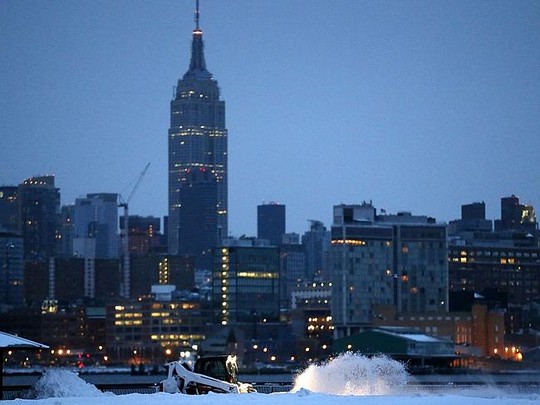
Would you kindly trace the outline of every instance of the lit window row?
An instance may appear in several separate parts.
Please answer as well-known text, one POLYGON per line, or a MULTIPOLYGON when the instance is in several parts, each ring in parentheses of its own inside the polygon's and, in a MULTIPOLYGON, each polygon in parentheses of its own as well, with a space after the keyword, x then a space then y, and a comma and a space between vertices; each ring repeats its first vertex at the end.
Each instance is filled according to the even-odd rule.
POLYGON ((115 313, 115 318, 142 318, 143 314, 141 313, 137 313, 137 312, 135 313, 115 313))
POLYGON ((170 313, 168 312, 152 312, 151 315, 151 317, 166 317, 170 316, 170 313))
POLYGON ((238 272, 236 277, 243 278, 269 278, 273 279, 274 278, 278 278, 278 274, 277 273, 267 272, 238 272))
POLYGON ((308 318, 308 322, 330 322, 332 321, 332 317, 330 316, 325 316, 327 317, 322 317, 320 318, 316 317, 312 317, 308 318))
POLYGON ((344 244, 356 246, 364 246, 366 245, 366 241, 360 240, 344 239, 346 240, 341 239, 339 240, 332 240, 331 244, 344 244))
POLYGON ((135 320, 131 321, 125 320, 127 321, 115 321, 115 326, 137 326, 142 325, 142 320, 135 320))

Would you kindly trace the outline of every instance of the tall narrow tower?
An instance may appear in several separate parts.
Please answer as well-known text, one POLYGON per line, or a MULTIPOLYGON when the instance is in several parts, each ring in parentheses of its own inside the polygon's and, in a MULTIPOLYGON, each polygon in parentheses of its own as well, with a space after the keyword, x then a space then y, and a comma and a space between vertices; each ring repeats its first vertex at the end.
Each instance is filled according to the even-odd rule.
POLYGON ((227 131, 225 127, 225 103, 220 98, 218 83, 206 68, 203 47, 202 31, 199 24, 199 2, 196 1, 195 27, 193 31, 190 66, 188 70, 178 82, 171 105, 171 117, 169 134, 169 195, 168 240, 170 254, 195 255, 196 267, 210 269, 212 261, 212 248, 218 245, 223 237, 227 236, 228 221, 227 184, 227 131))

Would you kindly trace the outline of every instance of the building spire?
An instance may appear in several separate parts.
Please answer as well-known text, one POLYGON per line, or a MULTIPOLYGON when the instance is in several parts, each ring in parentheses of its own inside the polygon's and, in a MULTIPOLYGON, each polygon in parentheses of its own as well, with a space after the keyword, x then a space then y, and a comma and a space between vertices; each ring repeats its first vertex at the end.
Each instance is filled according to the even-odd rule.
POLYGON ((207 71, 206 66, 204 55, 202 33, 199 22, 200 18, 199 0, 196 0, 195 17, 195 21, 196 25, 193 31, 192 47, 191 58, 189 69, 185 76, 191 76, 200 79, 207 79, 213 76, 207 71))

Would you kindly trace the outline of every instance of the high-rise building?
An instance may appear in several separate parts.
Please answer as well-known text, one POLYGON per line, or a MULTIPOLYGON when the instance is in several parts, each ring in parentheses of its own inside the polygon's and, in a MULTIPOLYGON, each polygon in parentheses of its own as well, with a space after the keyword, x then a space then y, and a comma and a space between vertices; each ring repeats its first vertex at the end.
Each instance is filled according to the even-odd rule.
POLYGON ((279 246, 282 242, 282 237, 286 231, 286 220, 285 205, 274 202, 267 204, 257 205, 257 231, 258 229, 257 237, 260 239, 268 239, 272 245, 279 246))
POLYGON ((535 211, 531 205, 520 203, 519 197, 513 195, 501 198, 501 219, 495 221, 495 231, 513 231, 529 233, 535 233, 538 229, 535 211))
POLYGON ((461 205, 461 219, 449 221, 448 232, 449 236, 453 237, 465 232, 491 232, 493 228, 493 224, 491 220, 487 220, 485 213, 486 208, 484 202, 476 202, 469 204, 461 205))
MULTIPOLYGON (((130 254, 147 254, 154 252, 154 248, 158 248, 160 245, 160 218, 150 216, 144 217, 137 215, 130 215, 128 220, 129 228, 129 250, 130 254)), ((120 217, 120 229, 124 229, 124 217, 120 217)))
POLYGON ((330 279, 330 274, 328 270, 327 261, 328 254, 330 247, 330 233, 321 221, 315 220, 310 220, 310 227, 309 231, 306 231, 302 237, 302 243, 305 249, 306 271, 306 281, 320 280, 329 281, 330 279))
POLYGON ((387 305, 395 307, 398 312, 448 312, 448 289, 447 234, 446 225, 437 224, 433 218, 422 216, 414 216, 406 212, 395 215, 376 215, 376 211, 370 202, 359 205, 340 205, 334 207, 334 222, 331 229, 332 315, 337 338, 356 333, 364 327, 370 326, 377 315, 372 309, 377 305, 387 305))
POLYGON ((278 321, 280 312, 280 281, 279 276, 280 264, 279 247, 269 246, 256 239, 236 239, 228 238, 220 249, 214 249, 214 270, 212 291, 215 320, 224 324, 235 325, 239 323, 247 323, 273 321, 278 321))
POLYGON ((168 242, 169 254, 194 255, 197 268, 211 269, 212 264, 212 251, 228 233, 227 158, 227 131, 225 125, 225 103, 220 98, 220 92, 217 82, 206 67, 203 49, 203 33, 199 25, 199 11, 198 6, 195 15, 196 26, 193 31, 190 66, 188 70, 178 82, 170 108, 170 128, 168 132, 169 207, 168 224, 168 242))
POLYGON ((84 299, 91 299, 101 303, 111 299, 119 299, 121 287, 121 276, 118 259, 97 259, 86 257, 56 257, 49 260, 47 267, 43 266, 39 267, 27 265, 25 271, 25 278, 36 284, 36 292, 27 291, 26 298, 28 302, 37 303, 45 297, 65 303, 72 303, 79 302, 84 299))
POLYGON ((461 216, 462 220, 476 219, 480 219, 484 220, 486 216, 485 211, 485 202, 474 202, 474 203, 462 205, 461 208, 461 216))
POLYGON ((55 180, 54 175, 32 177, 27 179, 18 187, 18 195, 20 207, 20 213, 21 229, 24 242, 24 253, 25 259, 38 260, 44 260, 55 255, 56 239, 58 232, 58 224, 60 212, 60 193, 58 188, 55 188, 55 180))
POLYGON ((291 293, 296 286, 306 280, 305 252, 304 247, 300 242, 300 236, 295 233, 283 234, 283 243, 279 246, 280 262, 280 305, 282 309, 288 311, 291 307, 291 293))
POLYGON ((190 256, 176 256, 166 256, 161 258, 158 265, 159 271, 159 284, 163 284, 174 285, 177 291, 186 290, 192 290, 195 286, 195 279, 193 262, 193 258, 190 256))
POLYGON ((56 254, 60 257, 68 257, 73 255, 73 239, 75 230, 74 217, 75 207, 73 203, 68 205, 63 205, 61 208, 60 220, 59 225, 59 234, 57 240, 57 250, 56 254))
MULTIPOLYGON (((518 196, 513 196, 501 198, 501 219, 495 221, 495 231, 490 227, 457 227, 453 225, 473 220, 461 220, 451 221, 449 229, 453 228, 449 242, 449 284, 451 293, 464 292, 475 293, 491 299, 496 296, 496 300, 515 306, 527 306, 537 297, 540 291, 540 238, 535 232, 537 226, 534 208, 529 205, 520 204, 518 196)), ((458 305, 466 300, 460 299, 458 305)), ((478 221, 492 222, 478 219, 478 221)))
POLYGON ((24 290, 23 281, 24 275, 23 252, 23 238, 14 233, 0 232, 0 313, 4 307, 19 307, 24 305, 24 290))
POLYGON ((20 219, 18 199, 18 186, 2 186, 0 189, 0 231, 20 233, 20 219))
POLYGON ((105 258, 119 258, 118 211, 118 195, 114 193, 95 193, 93 194, 87 194, 87 198, 77 198, 75 202, 74 215, 73 254, 82 257, 105 258))

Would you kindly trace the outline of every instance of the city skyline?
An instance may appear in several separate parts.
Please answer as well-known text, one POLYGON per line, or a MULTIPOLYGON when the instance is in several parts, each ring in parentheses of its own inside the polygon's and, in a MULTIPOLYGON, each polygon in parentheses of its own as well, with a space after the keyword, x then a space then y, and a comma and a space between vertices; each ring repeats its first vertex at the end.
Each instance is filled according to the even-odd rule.
MULTIPOLYGON (((388 212, 407 211, 447 221, 460 217, 460 205, 485 200, 488 219, 500 218, 500 197, 517 194, 523 203, 539 205, 540 191, 533 182, 540 172, 533 153, 539 148, 540 113, 539 3, 467 2, 325 2, 258 2, 235 0, 228 2, 202 1, 201 10, 207 62, 218 81, 227 104, 227 127, 229 131, 229 233, 256 235, 256 205, 274 200, 287 206, 287 231, 302 232, 309 228, 308 219, 318 219, 330 226, 333 205, 370 200, 388 212)), ((53 2, 40 4, 24 1, 3 3, 0 12, 3 57, 0 65, 4 78, 0 95, 3 125, 0 148, 5 151, 0 185, 15 185, 32 176, 55 173, 63 204, 73 204, 76 198, 89 193, 116 192, 127 195, 147 161, 153 163, 130 204, 131 214, 162 216, 167 213, 167 112, 173 85, 187 68, 193 23, 194 1, 149 3, 143 2, 53 2)))

